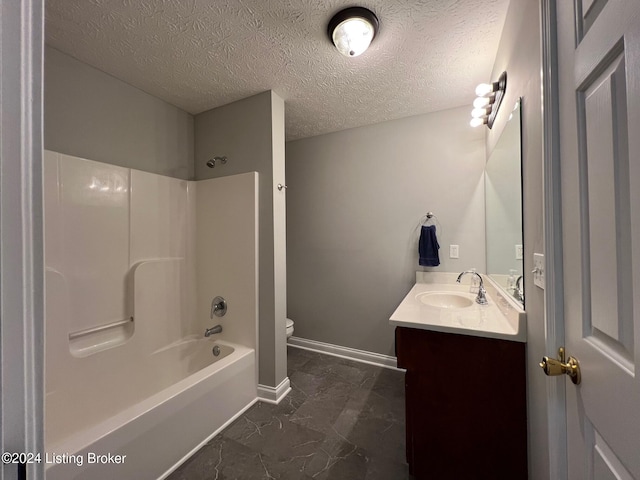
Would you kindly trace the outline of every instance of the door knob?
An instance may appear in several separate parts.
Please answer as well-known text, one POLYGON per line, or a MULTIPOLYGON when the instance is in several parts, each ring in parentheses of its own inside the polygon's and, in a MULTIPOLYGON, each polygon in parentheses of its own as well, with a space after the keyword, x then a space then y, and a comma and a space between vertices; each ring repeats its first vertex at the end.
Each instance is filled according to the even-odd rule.
POLYGON ((579 362, 575 357, 570 356, 565 363, 565 352, 564 347, 560 347, 558 351, 558 359, 543 356, 542 361, 539 365, 544 371, 546 375, 551 376, 566 374, 571 377, 572 382, 577 385, 581 383, 581 376, 579 362))

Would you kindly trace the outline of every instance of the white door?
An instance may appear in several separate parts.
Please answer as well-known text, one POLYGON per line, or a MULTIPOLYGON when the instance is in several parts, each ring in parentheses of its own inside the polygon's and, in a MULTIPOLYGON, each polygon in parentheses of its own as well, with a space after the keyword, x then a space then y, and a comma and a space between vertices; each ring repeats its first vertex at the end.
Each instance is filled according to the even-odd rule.
POLYGON ((561 173, 565 306, 565 330, 566 352, 579 360, 583 382, 575 387, 568 378, 566 400, 569 480, 640 479, 640 378, 640 334, 640 0, 559 0, 557 6, 561 173))

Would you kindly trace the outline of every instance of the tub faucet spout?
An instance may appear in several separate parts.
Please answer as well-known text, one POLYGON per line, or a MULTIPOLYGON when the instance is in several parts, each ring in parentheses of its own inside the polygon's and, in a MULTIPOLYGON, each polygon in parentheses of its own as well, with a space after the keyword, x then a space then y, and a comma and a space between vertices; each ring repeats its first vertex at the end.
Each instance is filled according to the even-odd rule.
POLYGON ((204 335, 206 337, 208 337, 212 335, 221 333, 222 331, 222 326, 220 325, 216 325, 216 326, 209 328, 206 329, 204 335))

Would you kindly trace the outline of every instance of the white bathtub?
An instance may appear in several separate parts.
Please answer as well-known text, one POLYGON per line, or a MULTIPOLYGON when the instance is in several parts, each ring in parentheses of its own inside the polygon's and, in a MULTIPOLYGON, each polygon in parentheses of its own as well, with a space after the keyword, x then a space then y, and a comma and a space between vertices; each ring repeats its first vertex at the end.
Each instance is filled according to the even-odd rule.
MULTIPOLYGON (((66 424, 69 435, 46 442, 47 457, 46 476, 49 480, 85 479, 96 480, 108 479, 137 480, 165 478, 191 454, 222 429, 256 401, 256 358, 254 349, 213 339, 190 337, 156 351, 145 361, 130 367, 137 372, 127 378, 127 385, 111 392, 110 406, 116 413, 93 424, 81 415, 76 419, 68 405, 76 400, 78 411, 83 410, 82 398, 48 399, 47 415, 65 415, 57 422, 66 424), (211 349, 217 344, 222 352, 215 358, 211 349), (112 463, 90 463, 98 455, 106 455, 97 459, 112 463)), ((104 415, 102 408, 96 415, 104 415)))

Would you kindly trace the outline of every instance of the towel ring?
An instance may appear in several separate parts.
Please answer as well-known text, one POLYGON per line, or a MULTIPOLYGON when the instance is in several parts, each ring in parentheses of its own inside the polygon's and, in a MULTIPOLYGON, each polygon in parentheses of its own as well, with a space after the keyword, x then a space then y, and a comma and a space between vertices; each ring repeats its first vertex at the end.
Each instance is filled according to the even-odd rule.
POLYGON ((417 229, 421 226, 425 225, 428 222, 433 222, 434 225, 438 227, 439 232, 440 236, 444 234, 444 231, 439 221, 437 216, 431 211, 428 211, 421 219, 417 227, 415 228, 417 229))

